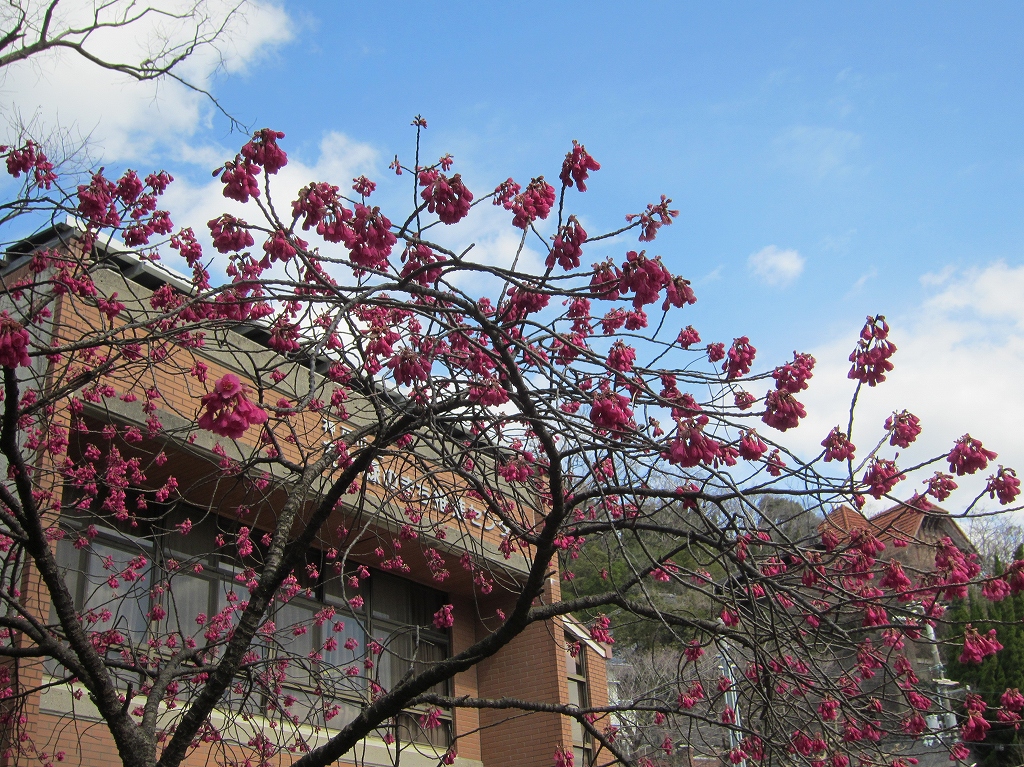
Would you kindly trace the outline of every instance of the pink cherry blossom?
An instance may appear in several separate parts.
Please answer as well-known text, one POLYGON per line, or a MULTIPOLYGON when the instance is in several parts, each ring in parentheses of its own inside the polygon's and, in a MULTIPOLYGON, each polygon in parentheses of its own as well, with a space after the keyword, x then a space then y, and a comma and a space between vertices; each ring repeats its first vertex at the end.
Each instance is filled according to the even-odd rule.
POLYGON ((904 410, 899 413, 894 412, 884 423, 885 430, 891 432, 890 445, 906 449, 917 437, 921 433, 920 420, 914 415, 904 410))
POLYGON ((580 192, 587 192, 586 182, 589 176, 589 172, 600 170, 601 166, 586 150, 584 146, 573 140, 572 150, 566 156, 559 177, 565 187, 571 187, 575 184, 580 192))
POLYGON ((358 267, 380 270, 385 270, 393 247, 397 240, 396 236, 390 231, 391 221, 381 213, 378 207, 371 208, 358 203, 354 210, 354 215, 343 229, 341 234, 344 244, 350 251, 350 260, 358 267))
POLYGON ((932 477, 925 481, 927 488, 926 493, 941 502, 948 498, 952 492, 956 490, 958 486, 951 475, 940 472, 936 472, 932 477))
POLYGON ((285 133, 265 128, 254 133, 252 139, 241 148, 241 155, 254 165, 263 167, 268 174, 275 174, 287 164, 287 154, 277 145, 277 141, 284 138, 285 133))
POLYGON ((854 364, 849 372, 848 377, 872 387, 885 380, 885 375, 895 367, 889 360, 896 351, 896 347, 888 339, 889 327, 881 314, 873 318, 869 316, 863 329, 857 346, 848 359, 854 364))
POLYGON ((762 418, 763 422, 772 427, 782 431, 798 426, 800 418, 806 417, 806 412, 802 404, 795 399, 787 390, 775 390, 768 393, 765 402, 766 410, 762 418))
POLYGON ((998 457, 995 452, 985 449, 980 441, 972 438, 968 433, 957 440, 947 459, 950 465, 951 471, 958 476, 973 474, 986 468, 989 461, 998 457))
POLYGON ((501 206, 511 210, 512 201, 521 190, 521 186, 511 178, 510 178, 498 185, 493 194, 492 204, 496 206, 501 206))
POLYGON ((816 362, 815 358, 809 354, 795 352, 793 361, 777 368, 773 371, 772 376, 776 382, 776 388, 795 394, 808 388, 807 382, 812 376, 812 372, 816 362))
POLYGON ((749 461, 756 461, 761 459, 768 449, 767 445, 762 441, 755 431, 752 430, 745 433, 739 442, 738 451, 740 456, 749 461))
POLYGON ((843 433, 838 426, 833 428, 827 437, 821 444, 825 449, 824 459, 826 462, 835 461, 842 462, 854 460, 855 447, 844 432, 843 433))
POLYGON ((409 348, 404 348, 394 355, 389 361, 387 367, 392 370, 396 384, 413 386, 419 383, 428 381, 430 377, 431 362, 427 356, 409 348))
POLYGON ((661 194, 661 199, 659 203, 649 204, 644 212, 640 214, 630 214, 626 216, 626 222, 631 223, 639 218, 640 234, 638 239, 642 242, 649 242, 655 239, 660 228, 665 225, 671 225, 673 219, 679 215, 679 211, 668 208, 672 200, 661 194))
POLYGON ((684 468, 696 466, 703 463, 709 465, 716 461, 721 455, 721 444, 704 434, 702 428, 709 421, 705 415, 698 418, 679 421, 675 437, 663 455, 671 464, 678 465, 684 468))
POLYGON ((590 284, 591 295, 595 298, 611 301, 617 300, 622 289, 621 285, 622 273, 613 262, 608 261, 593 265, 594 272, 590 284))
POLYGON ((218 218, 210 220, 208 224, 214 247, 220 253, 238 252, 254 245, 254 239, 248 229, 248 225, 243 221, 227 214, 224 214, 218 218))
POLYGON ((595 618, 589 630, 592 639, 607 645, 614 644, 615 641, 610 632, 611 622, 607 616, 602 614, 595 618))
POLYGON ((556 200, 556 190, 540 176, 531 180, 530 184, 519 194, 515 195, 505 207, 513 212, 513 225, 521 229, 526 229, 534 221, 547 218, 556 200))
POLYGON ((898 469, 893 461, 879 458, 874 458, 863 476, 863 482, 867 487, 868 493, 877 499, 890 492, 895 485, 905 477, 898 469))
POLYGON ((402 256, 403 267, 401 271, 401 277, 407 277, 412 276, 417 283, 425 286, 437 283, 442 275, 442 266, 446 259, 445 255, 436 253, 428 246, 421 243, 408 246, 402 256))
POLYGON ((250 426, 264 424, 268 419, 267 413, 262 409, 248 400, 246 388, 235 374, 227 373, 215 385, 214 391, 203 396, 201 403, 207 410, 199 416, 198 423, 199 427, 219 435, 233 439, 240 439, 250 426))
POLYGON ((261 192, 256 175, 257 167, 252 162, 245 160, 239 155, 232 161, 227 162, 213 174, 220 173, 220 179, 224 186, 222 193, 224 197, 245 203, 252 197, 258 198, 261 192))
POLYGON ((28 353, 30 338, 28 331, 18 322, 9 316, 6 311, 0 311, 0 366, 8 368, 15 368, 21 366, 29 366, 31 362, 28 353))
POLYGON ((352 189, 365 198, 370 196, 376 190, 376 183, 367 178, 365 175, 361 175, 353 179, 352 189))
POLYGON ((982 588, 982 595, 987 599, 994 602, 1000 602, 1012 593, 1011 585, 1002 578, 994 578, 985 582, 982 588))
POLYGON ((734 405, 740 410, 748 410, 756 401, 756 397, 751 393, 741 390, 739 390, 734 393, 734 405))
POLYGON ((627 373, 632 370, 636 357, 636 353, 635 349, 627 345, 621 340, 615 342, 607 357, 606 363, 611 370, 627 373))
POLYGON ((48 160, 46 155, 35 142, 28 140, 21 148, 9 150, 6 159, 7 172, 14 178, 19 178, 21 174, 32 172, 32 183, 36 186, 47 189, 51 189, 53 182, 57 181, 57 176, 54 172, 54 166, 48 160))
POLYGON ((116 207, 116 198, 117 188, 115 184, 104 177, 101 170, 93 173, 89 185, 78 185, 78 211, 85 220, 94 227, 116 227, 120 225, 121 220, 116 207))
POLYGON ((436 628, 441 629, 451 628, 454 624, 453 605, 449 604, 445 604, 433 615, 433 624, 436 628))
POLYGON ((996 474, 989 477, 986 488, 991 499, 998 497, 1000 504, 1005 505, 1012 504, 1020 493, 1020 482, 1013 469, 1000 466, 996 474))
POLYGON ((688 325, 687 327, 680 331, 676 341, 683 349, 687 349, 691 346, 700 343, 701 339, 699 333, 692 325, 688 325))
POLYGON ((662 263, 660 257, 652 259, 647 257, 645 251, 629 251, 622 266, 620 283, 622 292, 627 293, 634 293, 633 304, 635 309, 640 309, 645 305, 657 302, 662 289, 672 280, 672 276, 662 263))
POLYGON ((723 370, 726 374, 727 379, 733 379, 749 373, 757 350, 749 342, 748 337, 744 336, 734 339, 733 344, 728 351, 727 358, 723 366, 723 370))
POLYGON ((964 646, 958 661, 963 664, 979 664, 987 657, 995 654, 1004 648, 998 641, 995 629, 991 629, 986 636, 982 636, 977 629, 973 628, 971 624, 967 624, 965 628, 964 646))
POLYGON ((556 262, 567 272, 580 266, 582 255, 582 244, 586 242, 587 234, 575 216, 570 216, 565 224, 556 235, 546 260, 546 268, 552 268, 556 262))
POLYGON ((418 177, 419 184, 423 187, 420 196, 426 202, 428 211, 436 214, 441 222, 447 225, 454 224, 466 217, 470 211, 473 195, 465 186, 459 173, 449 178, 437 170, 422 170, 418 177))

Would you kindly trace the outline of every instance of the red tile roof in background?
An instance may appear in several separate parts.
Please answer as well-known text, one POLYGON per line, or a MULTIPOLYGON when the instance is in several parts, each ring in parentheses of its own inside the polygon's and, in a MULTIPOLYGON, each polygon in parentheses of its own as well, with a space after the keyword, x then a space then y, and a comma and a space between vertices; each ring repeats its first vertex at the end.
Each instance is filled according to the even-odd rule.
POLYGON ((923 521, 927 517, 945 516, 947 522, 966 540, 970 541, 946 510, 933 506, 927 512, 904 504, 898 504, 869 518, 860 512, 846 505, 837 506, 826 518, 818 530, 830 529, 839 533, 849 533, 855 530, 869 530, 878 538, 883 541, 901 538, 908 541, 912 541, 917 538, 923 521))

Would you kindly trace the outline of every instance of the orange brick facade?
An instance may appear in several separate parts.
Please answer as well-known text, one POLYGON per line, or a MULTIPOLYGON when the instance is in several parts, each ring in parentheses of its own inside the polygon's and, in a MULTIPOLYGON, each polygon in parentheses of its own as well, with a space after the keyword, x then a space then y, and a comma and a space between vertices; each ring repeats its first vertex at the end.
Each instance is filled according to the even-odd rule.
MULTIPOLYGON (((454 678, 453 695, 493 699, 512 698, 549 703, 570 703, 567 683, 565 627, 561 618, 532 625, 500 652, 454 678)), ((457 707, 451 715, 459 764, 463 767, 548 767, 558 748, 573 749, 570 721, 556 714, 457 707)), ((57 764, 57 753, 63 753, 63 764, 104 767, 121 762, 113 742, 103 723, 89 714, 88 694, 77 700, 65 684, 34 695, 23 709, 28 740, 43 762, 57 764)), ((472 579, 458 568, 458 552, 450 547, 445 557, 453 564, 451 578, 442 587, 454 609, 455 623, 450 630, 450 651, 456 654, 488 634, 496 625, 493 617, 498 609, 509 609, 515 594, 498 589, 485 600, 474 593, 472 579)), ((162 414, 198 412, 199 399, 209 387, 182 373, 191 362, 183 360, 172 365, 156 364, 146 385, 160 390, 162 414)), ((606 664, 611 655, 605 647, 583 640, 589 702, 596 707, 608 704, 606 664)), ((76 301, 73 306, 65 299, 55 315, 55 333, 68 341, 100 321, 95 307, 76 301)), ((167 464, 149 478, 158 486, 169 475, 188 476, 204 464, 197 448, 170 454, 167 464)), ((44 618, 49 615, 49 600, 34 571, 28 570, 22 585, 26 600, 44 618)), ((385 742, 371 739, 356 758, 343 764, 383 765, 392 763, 385 742)), ((25 689, 46 683, 47 678, 40 661, 18 660, 18 678, 25 689)), ((437 588, 422 556, 411 550, 407 559, 412 571, 402 577, 437 588)), ((224 750, 201 745, 183 762, 190 767, 224 762, 224 750)), ((225 364, 231 350, 204 357, 211 382, 233 369, 225 364)), ((501 531, 483 521, 476 524, 477 534, 492 550, 501 542, 501 531)), ((437 760, 403 752, 401 762, 414 767, 437 764, 437 760)), ((315 439, 322 431, 319 421, 300 421, 297 431, 315 439)), ((121 407, 111 415, 121 423, 141 421, 131 407, 121 407)), ((544 601, 559 598, 557 573, 548 581, 544 601)), ((294 758, 286 752, 271 760, 277 764, 289 764, 294 758)), ((221 504, 239 502, 227 493, 213 500, 221 504)), ((32 763, 32 758, 8 756, 7 763, 32 763)), ((142 389, 136 382, 125 387, 141 395, 142 389)), ((131 286, 138 296, 147 291, 137 285, 131 286)), ((324 529, 333 529, 339 520, 331 519, 324 529)), ((97 410, 89 418, 103 420, 97 410)))

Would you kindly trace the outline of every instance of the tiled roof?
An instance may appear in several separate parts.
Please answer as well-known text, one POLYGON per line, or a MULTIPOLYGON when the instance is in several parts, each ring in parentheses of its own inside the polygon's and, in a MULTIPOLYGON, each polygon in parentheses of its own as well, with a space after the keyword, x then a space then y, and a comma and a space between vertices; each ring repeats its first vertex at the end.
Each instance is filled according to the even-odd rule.
POLYGON ((829 529, 840 532, 849 532, 855 529, 868 529, 870 526, 867 520, 862 513, 846 505, 840 505, 824 518, 825 519, 819 527, 820 530, 829 529))
POLYGON ((909 540, 917 537, 922 523, 926 516, 943 515, 948 517, 948 513, 944 510, 934 506, 927 512, 901 504, 899 504, 872 517, 869 522, 880 539, 900 537, 909 540))
POLYGON ((862 513, 846 505, 837 506, 819 526, 819 530, 829 529, 839 533, 849 533, 855 530, 869 530, 878 538, 884 542, 899 538, 909 542, 918 538, 924 519, 931 517, 945 517, 945 525, 952 527, 950 534, 955 540, 958 536, 969 544, 969 540, 946 510, 933 505, 926 511, 901 503, 877 514, 870 518, 865 517, 862 513))

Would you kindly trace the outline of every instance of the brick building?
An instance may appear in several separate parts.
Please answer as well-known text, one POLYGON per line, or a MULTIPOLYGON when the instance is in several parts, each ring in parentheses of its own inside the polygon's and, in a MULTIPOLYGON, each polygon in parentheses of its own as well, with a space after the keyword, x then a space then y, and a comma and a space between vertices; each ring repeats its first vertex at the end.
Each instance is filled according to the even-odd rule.
MULTIPOLYGON (((870 533, 886 546, 879 561, 898 560, 913 580, 934 570, 937 545, 946 538, 967 555, 976 553, 975 547, 948 511, 933 505, 926 511, 918 507, 901 503, 869 517, 845 505, 837 506, 818 527, 820 531, 830 531, 842 540, 857 531, 870 533)), ((936 732, 955 727, 958 719, 952 712, 963 693, 958 683, 946 677, 933 626, 925 624, 922 641, 908 642, 905 652, 922 684, 923 689, 933 691, 940 704, 926 716, 929 729, 936 732)), ((919 740, 893 739, 893 753, 917 759, 921 767, 937 767, 948 763, 948 751, 938 737, 927 736, 919 740)), ((954 740, 955 736, 943 735, 947 739, 954 740)))
MULTIPOLYGON (((223 702, 240 717, 217 711, 226 739, 244 743, 267 731, 266 720, 285 711, 298 720, 289 736, 315 748, 356 715, 375 683, 387 690, 407 673, 459 652, 492 632, 512 605, 529 568, 529 553, 502 554, 503 530, 463 488, 425 470, 430 456, 412 464, 376 466, 358 498, 339 505, 308 555, 306 573, 297 573, 296 596, 274 608, 277 626, 296 626, 286 644, 266 642, 257 652, 307 659, 324 646, 330 623, 317 622, 324 609, 345 620, 334 650, 321 652, 323 664, 303 663, 283 678, 281 699, 263 693, 223 702), (425 531, 392 564, 375 554, 374 542, 394 535, 410 502, 421 505, 425 531), (332 682, 329 716, 320 682, 353 661, 347 642, 361 650, 375 641, 380 648, 371 681, 347 683, 341 673, 332 682), (350 544, 344 569, 331 565, 355 523, 365 523, 360 539, 350 544), (453 606, 454 625, 439 630, 431 618, 442 605, 453 606), (458 512, 430 528, 431 514, 455 504, 458 512), (490 585, 485 593, 478 589, 480 572, 490 585), (442 581, 435 577, 440 568, 450 573, 442 581)), ((254 324, 212 334, 205 347, 189 349, 186 360, 167 359, 151 367, 152 380, 125 382, 117 397, 83 398, 81 412, 67 415, 91 435, 111 430, 112 442, 128 461, 136 457, 147 464, 146 490, 130 492, 129 502, 147 510, 128 521, 114 518, 99 507, 103 494, 84 505, 75 487, 58 488, 64 537, 53 544, 76 606, 96 631, 115 627, 141 648, 154 620, 192 626, 218 613, 244 586, 248 561, 239 554, 225 553, 224 540, 250 530, 256 557, 261 533, 272 531, 284 494, 271 471, 257 483, 225 480, 221 469, 242 454, 238 446, 204 431, 179 440, 173 436, 210 386, 186 374, 200 360, 211 383, 228 372, 251 384, 246 358, 272 356, 266 329, 254 324), (108 585, 111 569, 128 568, 140 556, 147 562, 117 593, 108 585), (159 439, 146 431, 147 421, 156 415, 165 427, 159 439), (169 477, 176 477, 176 493, 160 494, 169 477), (173 599, 161 598, 159 585, 166 583, 173 599), (146 388, 159 389, 159 399, 146 396, 146 388)), ((412 746, 401 753, 403 765, 434 765, 451 744, 462 767, 549 766, 555 749, 575 750, 577 766, 589 764, 591 743, 580 725, 557 714, 457 707, 441 712, 441 726, 425 730, 419 723, 422 709, 403 713, 388 731, 366 739, 340 763, 391 765, 395 760, 393 737, 412 746)), ((503 649, 436 689, 437 693, 476 698, 515 698, 548 703, 604 705, 607 701, 606 665, 611 652, 568 616, 533 624, 503 649)), ((37 752, 67 754, 72 764, 99 767, 119 761, 114 742, 84 690, 53 660, 23 658, 13 661, 19 686, 35 691, 24 707, 26 739, 37 752)), ((100 296, 143 307, 164 285, 187 291, 187 281, 136 257, 109 250, 105 268, 93 275, 100 296)), ((55 302, 52 324, 43 331, 66 342, 102 323, 96 301, 64 297, 55 302)), ((40 249, 74 247, 75 228, 61 224, 9 251, 0 273, 8 286, 23 273, 32 254, 40 249)), ((301 413, 294 430, 307 440, 331 438, 335 428, 355 429, 367 414, 353 401, 345 427, 301 413)), ((32 569, 22 577, 26 603, 43 621, 50 613, 49 595, 32 569)), ((198 746, 184 763, 198 766, 227 760, 231 749, 221 743, 198 746)), ((67 457, 83 464, 90 440, 76 438, 74 428, 67 457)), ((286 397, 302 386, 295 373, 275 384, 286 397)), ((542 600, 560 598, 557 572, 548 579, 542 600)), ((126 708, 145 700, 126 685, 126 708)), ((274 756, 274 763, 288 764, 288 752, 274 756)))

